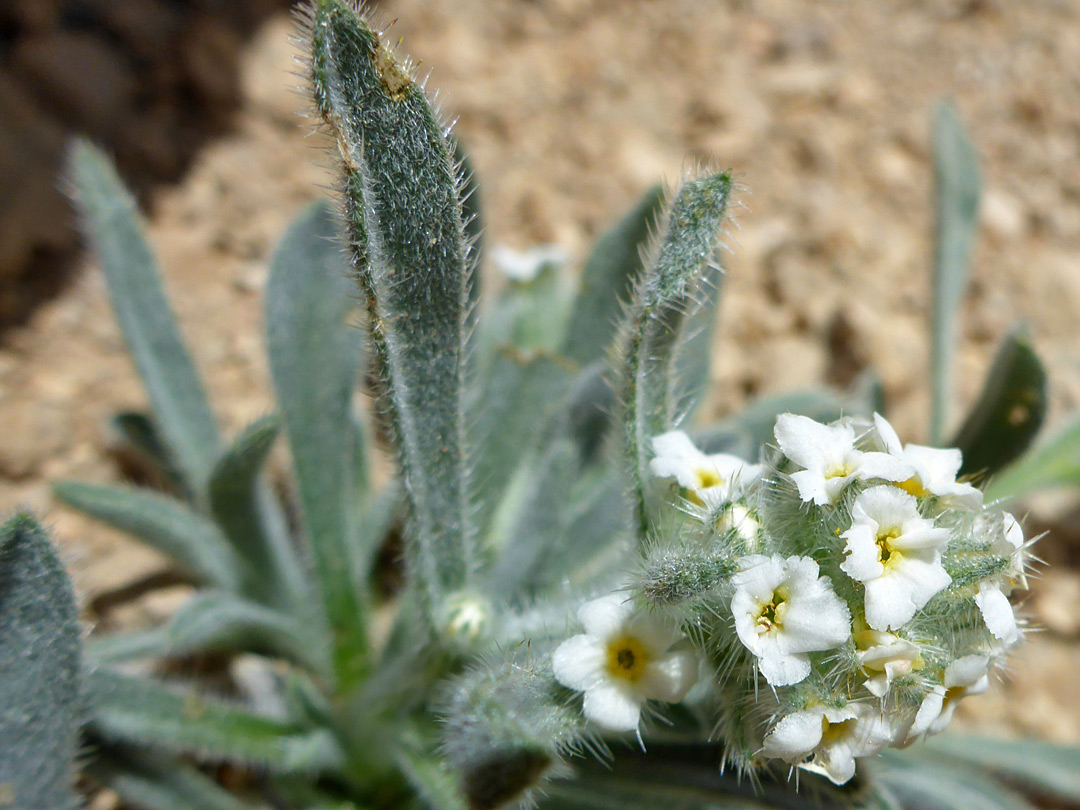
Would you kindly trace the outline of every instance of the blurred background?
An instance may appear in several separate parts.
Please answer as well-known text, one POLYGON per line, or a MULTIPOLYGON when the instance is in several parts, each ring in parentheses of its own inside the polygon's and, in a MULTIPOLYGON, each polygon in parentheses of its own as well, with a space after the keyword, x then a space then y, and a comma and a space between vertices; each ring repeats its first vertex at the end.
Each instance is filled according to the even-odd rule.
MULTIPOLYGON (((1051 409, 1045 435, 1080 405, 1080 1, 886 0, 872 4, 786 0, 382 0, 377 12, 421 66, 470 154, 480 182, 489 242, 520 248, 552 242, 580 261, 591 239, 658 179, 672 182, 702 163, 734 168, 742 186, 714 360, 710 417, 725 413, 754 396, 822 384, 846 385, 868 367, 884 380, 890 418, 906 441, 925 441, 928 427, 928 322, 933 221, 929 121, 936 100, 953 98, 980 153, 984 188, 980 228, 959 333, 953 424, 975 397, 995 346, 1014 323, 1025 319, 1051 377, 1051 409)), ((103 278, 81 251, 57 171, 66 138, 84 131, 110 149, 140 199, 177 314, 226 430, 237 430, 269 407, 260 301, 268 256, 291 216, 333 184, 322 138, 306 119, 287 0, 0 0, 0 512, 30 506, 54 527, 81 593, 88 625, 131 626, 161 621, 185 596, 184 586, 161 588, 163 563, 153 552, 56 505, 49 485, 60 478, 106 481, 122 477, 105 425, 113 412, 143 407, 144 399, 106 300, 103 278)), ((963 706, 968 726, 1080 743, 1080 490, 1043 495, 1020 507, 1030 534, 1048 527, 1053 534, 1036 549, 1049 565, 1024 605, 1041 628, 1017 659, 1013 683, 963 706)))

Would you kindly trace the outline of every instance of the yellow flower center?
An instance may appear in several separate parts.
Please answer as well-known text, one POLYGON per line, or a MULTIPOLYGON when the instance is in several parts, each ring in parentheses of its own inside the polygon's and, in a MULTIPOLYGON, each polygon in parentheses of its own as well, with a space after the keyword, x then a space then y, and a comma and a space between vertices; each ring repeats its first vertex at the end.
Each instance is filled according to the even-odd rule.
POLYGON ((894 527, 887 529, 883 528, 878 531, 876 538, 876 542, 878 549, 878 561, 884 565, 886 569, 890 568, 899 562, 902 558, 901 552, 892 546, 892 542, 903 534, 899 528, 894 527))
POLYGON ((642 676, 651 657, 645 646, 636 638, 632 636, 623 636, 608 642, 606 668, 609 675, 632 682, 636 681, 642 676))
POLYGON ((931 493, 926 489, 921 480, 918 476, 914 476, 904 481, 893 484, 900 489, 915 497, 923 497, 927 496, 931 493))
POLYGON ((697 478, 699 489, 706 489, 720 485, 724 483, 722 476, 713 469, 703 468, 699 468, 694 471, 697 478))
POLYGON ((821 745, 827 747, 843 737, 852 731, 856 723, 856 719, 850 719, 835 723, 831 723, 824 715, 822 718, 822 734, 821 745))
POLYGON ((846 459, 840 463, 831 465, 825 468, 823 477, 827 480, 846 477, 852 475, 855 471, 846 459))
POLYGON ((770 602, 762 604, 755 624, 759 635, 770 632, 775 628, 782 629, 784 616, 787 609, 787 603, 789 595, 786 588, 779 588, 773 592, 770 602))

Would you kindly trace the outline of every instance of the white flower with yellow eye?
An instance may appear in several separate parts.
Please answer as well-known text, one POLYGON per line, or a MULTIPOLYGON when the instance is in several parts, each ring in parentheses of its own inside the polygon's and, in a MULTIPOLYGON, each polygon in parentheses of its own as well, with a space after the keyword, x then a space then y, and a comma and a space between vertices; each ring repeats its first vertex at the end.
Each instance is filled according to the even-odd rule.
POLYGON ((808 653, 833 649, 844 643, 851 635, 851 617, 848 608, 835 593, 828 578, 819 576, 818 564, 812 558, 751 555, 739 559, 739 569, 732 579, 735 590, 731 603, 736 632, 742 644, 757 657, 758 668, 771 686, 778 687, 797 683, 808 677, 811 667, 808 653))
POLYGON ((674 480, 685 493, 687 498, 700 506, 716 506, 731 498, 735 497, 760 475, 762 467, 729 454, 706 454, 701 452, 684 432, 676 430, 652 438, 652 448, 654 456, 649 465, 650 472, 658 478, 674 480))
POLYGON ((955 448, 936 448, 913 444, 903 445, 894 429, 880 414, 875 414, 874 419, 876 430, 888 453, 902 460, 912 467, 914 475, 896 484, 901 488, 915 496, 935 495, 976 509, 982 505, 983 493, 971 484, 957 482, 956 477, 962 465, 962 452, 955 448))
POLYGON ((761 753, 768 757, 779 758, 797 765, 802 769, 824 775, 835 784, 844 784, 854 776, 857 758, 876 754, 894 741, 897 731, 879 707, 853 703, 841 708, 818 706, 784 716, 766 736, 761 753))
POLYGON ((846 540, 846 558, 840 567, 848 575, 864 584, 866 622, 871 628, 882 631, 895 629, 908 622, 931 598, 949 585, 952 579, 941 564, 941 551, 949 542, 949 532, 919 515, 916 498, 892 486, 875 486, 859 494, 852 509, 853 524, 841 537, 846 540))
POLYGON ((933 691, 924 698, 907 735, 906 743, 910 744, 924 733, 937 734, 947 727, 960 700, 966 697, 984 693, 989 688, 989 656, 976 654, 958 658, 945 669, 942 678, 942 683, 934 687, 933 691))
POLYGON ((611 731, 631 731, 637 729, 643 703, 650 699, 671 702, 679 702, 698 680, 698 658, 676 626, 635 608, 622 595, 613 594, 586 602, 577 613, 586 631, 562 643, 553 654, 553 668, 556 679, 568 688, 584 692, 583 711, 588 719, 611 731))
POLYGON ((864 685, 870 693, 880 698, 885 696, 893 680, 923 667, 919 646, 894 634, 871 629, 866 629, 853 634, 856 647, 856 655, 861 670, 867 677, 864 685))
POLYGON ((824 425, 804 416, 792 414, 783 414, 778 417, 774 433, 778 446, 787 458, 804 468, 791 474, 802 500, 820 505, 832 504, 840 492, 853 480, 880 479, 896 482, 906 481, 914 474, 913 468, 903 460, 887 453, 859 451, 855 446, 857 438, 852 424, 843 422, 832 425, 824 425))

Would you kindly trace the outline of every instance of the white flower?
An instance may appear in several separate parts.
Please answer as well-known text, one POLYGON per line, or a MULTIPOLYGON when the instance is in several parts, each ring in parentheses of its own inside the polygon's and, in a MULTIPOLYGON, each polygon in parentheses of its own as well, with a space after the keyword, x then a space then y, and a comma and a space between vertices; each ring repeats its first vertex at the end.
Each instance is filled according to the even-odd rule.
POLYGON ((844 643, 851 635, 851 616, 847 607, 834 592, 828 578, 819 576, 818 564, 812 558, 751 555, 739 560, 740 570, 731 578, 735 589, 731 604, 736 631, 741 642, 757 657, 759 669, 770 685, 776 687, 798 683, 808 676, 811 668, 808 652, 831 650, 844 643))
POLYGON ((777 757, 796 764, 803 769, 824 775, 836 784, 844 784, 855 775, 855 758, 876 754, 894 740, 897 732, 880 708, 864 704, 849 704, 841 709, 819 706, 790 714, 781 719, 765 738, 762 752, 765 756, 777 757))
POLYGON ((1003 642, 1006 648, 1012 647, 1020 641, 1022 636, 1011 604, 1008 598, 997 583, 989 581, 980 582, 978 591, 974 597, 982 615, 987 628, 993 636, 1003 642))
POLYGON ((894 482, 905 481, 913 475, 913 468, 904 461, 886 453, 860 451, 855 448, 856 434, 851 424, 842 422, 834 425, 824 425, 804 416, 783 413, 778 417, 774 433, 780 450, 792 461, 804 468, 791 476, 799 491, 801 500, 819 505, 832 504, 841 490, 852 480, 876 478, 894 482))
POLYGON ((932 495, 953 500, 971 508, 977 508, 982 505, 983 495, 980 490, 969 484, 956 482, 956 477, 962 465, 962 452, 955 448, 936 448, 913 444, 903 445, 894 429, 880 414, 874 414, 874 420, 877 432, 889 453, 901 459, 913 468, 915 474, 897 485, 914 496, 932 495))
POLYGON ((701 452, 684 432, 676 430, 652 438, 653 457, 649 466, 651 473, 660 479, 674 479, 692 501, 701 506, 715 506, 727 500, 745 489, 747 485, 760 475, 761 465, 751 464, 735 456, 727 454, 717 454, 707 455, 701 452))
POLYGON ((893 680, 908 674, 923 665, 918 645, 890 633, 868 629, 854 634, 858 661, 862 670, 867 676, 864 686, 877 697, 884 697, 893 680))
POLYGON ((617 593, 586 602, 577 613, 586 632, 568 639, 556 649, 553 659, 554 676, 563 686, 585 692, 583 710, 588 719, 611 731, 629 731, 638 728, 642 704, 649 698, 674 703, 683 698, 698 679, 698 658, 683 642, 684 637, 676 626, 636 609, 617 593))
POLYGON ((943 683, 935 686, 932 692, 925 697, 916 715, 907 737, 906 743, 914 741, 923 733, 934 734, 941 732, 950 722, 958 702, 964 697, 981 694, 989 688, 989 657, 985 655, 969 655, 957 659, 946 668, 943 674, 943 683))
POLYGON ((1001 584, 1003 592, 1008 595, 1017 585, 1025 590, 1028 586, 1026 573, 1027 563, 1027 546, 1022 528, 1017 520, 1011 513, 1002 513, 1001 533, 990 546, 990 553, 1010 559, 1010 563, 1001 584))
POLYGON ((545 267, 565 264, 568 259, 566 252, 556 245, 542 245, 523 251, 519 251, 504 245, 499 244, 494 246, 491 252, 492 261, 507 277, 516 282, 527 283, 535 279, 545 267))
POLYGON ((875 486, 859 494, 853 506, 851 527, 841 536, 847 541, 845 551, 847 556, 840 568, 855 580, 864 583, 866 621, 872 629, 885 631, 897 628, 909 621, 931 598, 950 584, 951 578, 942 565, 940 551, 949 541, 948 529, 935 527, 933 521, 920 517, 914 497, 892 486, 875 486))

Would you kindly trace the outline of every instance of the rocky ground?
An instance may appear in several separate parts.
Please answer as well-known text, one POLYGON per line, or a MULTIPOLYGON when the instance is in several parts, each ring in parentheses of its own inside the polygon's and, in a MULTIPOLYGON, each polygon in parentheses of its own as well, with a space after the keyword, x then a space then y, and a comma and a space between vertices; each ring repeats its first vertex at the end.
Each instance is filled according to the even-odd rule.
MULTIPOLYGON (((1052 378, 1052 426, 1080 405, 1080 173, 1080 2, 1055 0, 1018 4, 986 0, 820 4, 809 0, 711 3, 694 0, 458 0, 384 0, 381 13, 426 71, 469 150, 482 183, 490 240, 518 247, 549 241, 580 257, 593 236, 659 177, 671 181, 703 162, 736 168, 744 207, 731 234, 726 295, 713 372, 713 414, 726 412, 753 396, 822 383, 845 383, 869 365, 883 376, 894 423, 907 440, 926 438, 927 323, 932 222, 928 115, 941 96, 955 98, 982 156, 985 193, 971 289, 963 307, 953 419, 972 401, 995 345, 1014 322, 1026 319, 1052 378)), ((163 263, 168 290, 224 425, 231 432, 267 410, 270 401, 262 342, 261 295, 269 252, 291 216, 333 180, 323 167, 323 142, 298 115, 291 20, 281 15, 262 27, 242 54, 238 88, 242 105, 231 131, 199 152, 183 180, 152 195, 149 233, 163 263)), ((0 338, 0 512, 24 504, 45 515, 59 537, 86 603, 88 621, 110 625, 160 620, 185 594, 175 587, 113 609, 107 596, 161 568, 156 555, 56 505, 49 483, 66 476, 101 481, 119 477, 104 428, 109 414, 145 402, 108 309, 102 275, 88 262, 62 292, 0 338)), ((1055 528, 1040 552, 1052 565, 1027 602, 1028 613, 1044 628, 1019 655, 1011 684, 971 703, 965 722, 988 728, 1080 743, 1080 577, 1075 570, 1080 531, 1069 516, 1079 499, 1074 491, 1030 503, 1034 522, 1055 528)))

